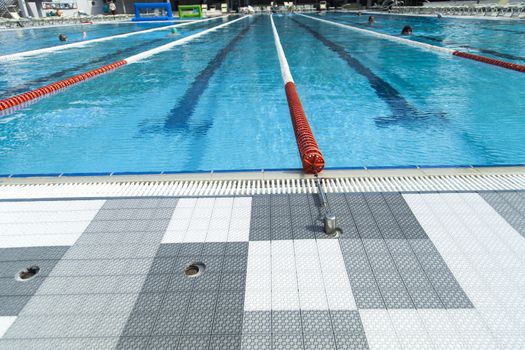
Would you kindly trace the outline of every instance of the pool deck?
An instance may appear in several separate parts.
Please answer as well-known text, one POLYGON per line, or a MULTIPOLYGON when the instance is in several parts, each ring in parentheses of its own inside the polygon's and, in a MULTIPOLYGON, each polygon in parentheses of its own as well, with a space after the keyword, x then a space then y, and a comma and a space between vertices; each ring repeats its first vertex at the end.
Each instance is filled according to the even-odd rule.
POLYGON ((4 178, 0 186, 0 349, 330 349, 469 349, 474 348, 525 349, 525 167, 497 168, 386 169, 380 170, 336 170, 323 172, 322 181, 330 209, 344 234, 337 238, 328 237, 323 231, 321 202, 312 177, 296 172, 265 172, 41 178, 4 178), (41 270, 34 278, 20 283, 15 277, 22 269, 36 265, 41 270), (191 263, 204 263, 205 270, 199 277, 186 277, 183 270, 191 263))

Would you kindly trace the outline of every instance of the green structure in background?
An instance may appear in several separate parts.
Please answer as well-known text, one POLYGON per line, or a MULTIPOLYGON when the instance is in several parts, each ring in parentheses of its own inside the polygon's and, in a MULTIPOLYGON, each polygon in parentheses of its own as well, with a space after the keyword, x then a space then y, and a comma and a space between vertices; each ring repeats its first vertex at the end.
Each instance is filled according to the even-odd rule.
POLYGON ((179 18, 190 17, 199 17, 199 18, 203 17, 202 14, 202 9, 200 5, 180 5, 178 6, 179 18))

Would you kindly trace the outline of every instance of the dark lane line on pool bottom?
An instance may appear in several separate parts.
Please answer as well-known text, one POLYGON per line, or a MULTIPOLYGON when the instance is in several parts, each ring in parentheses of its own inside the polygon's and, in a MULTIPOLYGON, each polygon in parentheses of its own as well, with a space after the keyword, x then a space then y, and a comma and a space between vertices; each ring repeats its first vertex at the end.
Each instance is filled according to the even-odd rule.
MULTIPOLYGON (((143 50, 144 43, 142 43, 104 55, 87 62, 51 74, 47 76, 38 78, 27 82, 9 89, 2 93, 0 93, 0 100, 19 94, 23 93, 29 90, 37 88, 41 84, 52 82, 71 73, 79 71, 85 71, 89 66, 101 63, 112 62, 118 60, 115 56, 132 53, 136 51, 143 50)), ((154 44, 169 40, 162 38, 148 41, 148 44, 154 44)))
MULTIPOLYGON (((227 56, 257 21, 260 17, 257 17, 243 29, 223 48, 217 54, 197 76, 181 98, 179 99, 177 103, 170 111, 164 125, 164 129, 168 131, 188 131, 188 122, 193 114, 198 103, 205 90, 207 89, 210 80, 218 69, 222 64, 227 56)), ((204 133, 210 128, 213 123, 213 117, 203 125, 197 128, 197 133, 204 133)))
MULTIPOLYGON (((319 33, 308 26, 292 18, 292 20, 320 41, 331 50, 339 55, 339 57, 358 73, 365 77, 369 82, 370 86, 374 89, 378 97, 382 99, 389 107, 393 114, 391 117, 376 117, 375 122, 377 126, 386 127, 396 123, 422 121, 429 119, 431 117, 438 117, 443 120, 446 114, 440 113, 423 112, 419 111, 414 107, 392 86, 387 82, 378 76, 371 70, 349 54, 343 47, 331 41, 319 33)), ((416 126, 412 124, 404 126, 416 126)))

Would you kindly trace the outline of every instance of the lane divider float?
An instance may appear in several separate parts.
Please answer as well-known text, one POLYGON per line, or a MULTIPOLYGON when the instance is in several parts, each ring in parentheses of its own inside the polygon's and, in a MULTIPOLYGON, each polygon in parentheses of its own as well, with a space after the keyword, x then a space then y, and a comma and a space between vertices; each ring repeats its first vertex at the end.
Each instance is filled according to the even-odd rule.
POLYGON ((292 122, 304 172, 310 174, 318 174, 324 169, 325 163, 324 158, 320 150, 312 132, 295 86, 291 72, 280 41, 279 36, 274 23, 272 15, 270 15, 271 22, 275 45, 280 64, 282 78, 285 85, 285 90, 289 107, 292 122))
POLYGON ((452 54, 456 56, 465 58, 497 66, 504 68, 513 70, 525 73, 525 65, 517 64, 504 61, 483 56, 460 51, 456 49, 452 54))
POLYGON ((90 44, 107 41, 120 38, 124 38, 136 35, 144 34, 157 31, 186 26, 197 23, 201 23, 228 17, 228 15, 201 20, 195 20, 168 26, 165 26, 148 29, 99 38, 76 42, 67 44, 21 52, 0 56, 0 62, 21 59, 25 57, 33 56, 45 53, 49 53, 72 48, 82 47, 90 44))
POLYGON ((525 65, 518 64, 490 58, 461 51, 420 42, 377 32, 348 25, 314 17, 302 14, 297 14, 303 17, 340 27, 366 34, 391 41, 425 49, 430 51, 449 54, 460 57, 473 60, 484 63, 516 71, 525 73, 525 65))
POLYGON ((114 70, 126 65, 135 63, 172 48, 183 44, 206 34, 244 19, 251 16, 245 16, 216 26, 169 43, 155 48, 129 57, 77 75, 44 86, 37 89, 16 95, 0 101, 0 112, 9 109, 37 99, 89 79, 114 70))

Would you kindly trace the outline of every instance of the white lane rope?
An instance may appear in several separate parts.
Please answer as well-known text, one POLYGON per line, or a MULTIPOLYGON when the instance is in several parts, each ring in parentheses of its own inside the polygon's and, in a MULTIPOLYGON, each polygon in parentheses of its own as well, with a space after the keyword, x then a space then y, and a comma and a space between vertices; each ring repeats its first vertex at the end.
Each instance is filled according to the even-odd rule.
POLYGON ((245 16, 236 19, 216 26, 194 34, 188 36, 178 40, 169 43, 140 53, 129 57, 124 59, 128 64, 132 64, 150 57, 159 53, 170 49, 176 46, 178 46, 197 38, 207 34, 208 33, 216 30, 230 25, 238 21, 239 21, 252 16, 245 16))
POLYGON ((272 15, 270 15, 271 23, 274 39, 275 44, 280 65, 282 78, 285 85, 289 82, 294 82, 285 54, 280 41, 279 35, 275 26, 272 15))
POLYGON ((307 15, 301 14, 297 14, 300 16, 325 23, 340 27, 376 37, 379 38, 412 46, 421 48, 425 50, 449 54, 453 54, 454 50, 447 48, 437 46, 419 42, 386 34, 380 33, 370 30, 359 28, 352 26, 323 19, 317 18, 307 15))
POLYGON ((164 30, 191 25, 197 23, 202 23, 214 20, 226 18, 228 15, 224 16, 216 17, 203 20, 193 21, 167 26, 158 27, 144 30, 131 32, 88 40, 76 42, 68 44, 32 50, 21 52, 0 56, 0 62, 11 61, 41 54, 45 54, 68 49, 81 47, 92 44, 122 38, 164 30))

